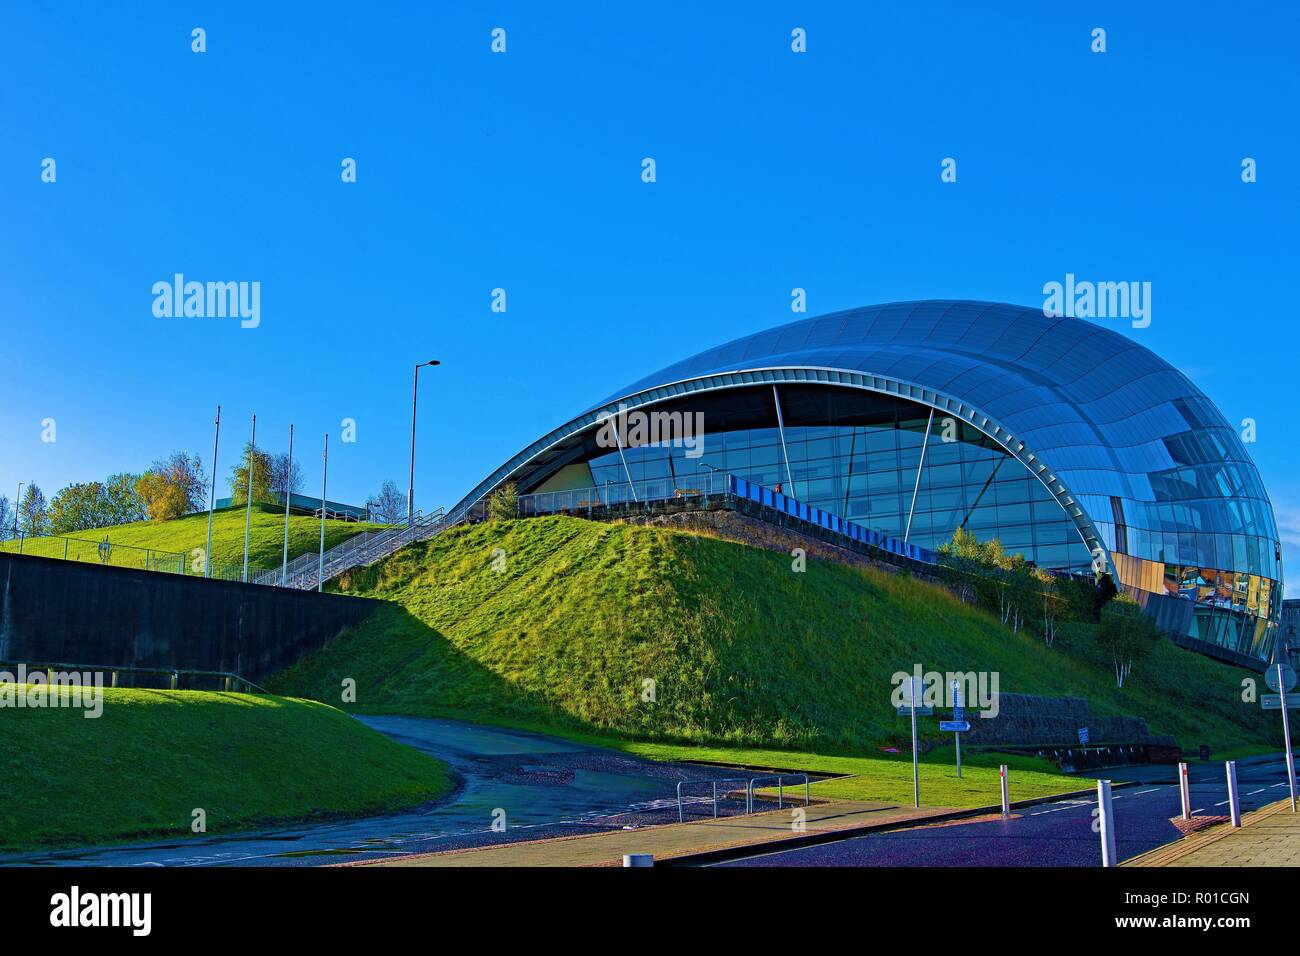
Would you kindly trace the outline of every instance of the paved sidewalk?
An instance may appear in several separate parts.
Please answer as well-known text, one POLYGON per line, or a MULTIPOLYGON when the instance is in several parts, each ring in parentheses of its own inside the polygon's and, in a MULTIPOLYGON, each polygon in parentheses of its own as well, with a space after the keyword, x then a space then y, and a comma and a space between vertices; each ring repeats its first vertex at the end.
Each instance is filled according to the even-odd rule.
POLYGON ((421 854, 347 865, 441 867, 499 867, 610 866, 621 865, 624 853, 652 853, 657 861, 675 857, 738 846, 772 843, 817 833, 851 829, 915 819, 920 820, 953 812, 947 808, 915 808, 888 803, 841 800, 815 803, 806 810, 804 832, 793 831, 793 810, 805 809, 801 806, 779 810, 625 830, 604 831, 580 836, 514 843, 499 846, 421 854))
POLYGON ((1240 829, 1224 824, 1193 834, 1175 842, 1123 862, 1121 866, 1144 867, 1239 867, 1300 866, 1300 813, 1292 813, 1289 798, 1244 815, 1240 829))

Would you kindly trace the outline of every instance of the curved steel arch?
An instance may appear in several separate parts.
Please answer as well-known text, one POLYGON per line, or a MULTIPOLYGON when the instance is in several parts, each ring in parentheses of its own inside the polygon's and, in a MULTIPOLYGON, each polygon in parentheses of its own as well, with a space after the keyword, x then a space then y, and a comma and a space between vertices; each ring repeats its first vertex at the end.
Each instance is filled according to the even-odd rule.
POLYGON ((809 383, 851 388, 903 398, 967 422, 997 443, 1006 452, 1019 461, 1051 494, 1072 521, 1091 554, 1104 558, 1107 568, 1113 571, 1110 554, 1092 521, 1063 480, 1039 456, 996 419, 957 397, 904 380, 845 369, 797 366, 791 367, 764 367, 719 373, 657 386, 604 403, 567 422, 523 450, 491 474, 453 508, 448 520, 458 521, 467 510, 518 471, 565 440, 597 426, 624 409, 634 411, 680 396, 767 384, 809 383))

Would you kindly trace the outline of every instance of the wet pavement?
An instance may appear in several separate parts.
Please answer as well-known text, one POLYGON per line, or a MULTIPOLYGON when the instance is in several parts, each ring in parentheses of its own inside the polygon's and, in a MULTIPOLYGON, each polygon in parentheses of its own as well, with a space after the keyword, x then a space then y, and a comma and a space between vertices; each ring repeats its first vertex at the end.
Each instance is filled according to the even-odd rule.
MULTIPOLYGON (((723 768, 654 762, 553 737, 446 720, 377 715, 358 719, 397 740, 449 763, 460 778, 460 789, 438 804, 403 813, 345 821, 286 827, 233 835, 214 834, 181 839, 0 858, 0 864, 18 865, 139 866, 299 866, 376 859, 400 854, 461 848, 676 821, 678 781, 705 781, 738 775, 723 768), (505 831, 492 829, 504 811, 505 831)), ((687 809, 697 815, 712 814, 711 787, 684 787, 686 797, 696 794, 687 809)), ((739 812, 741 800, 723 801, 720 812, 739 812)))
MULTIPOLYGON (((1070 798, 1025 808, 1008 819, 997 817, 862 836, 802 849, 762 853, 724 864, 730 866, 1099 866, 1101 862, 1100 838, 1093 828, 1096 799, 1070 798)), ((1170 820, 1182 812, 1175 765, 1145 765, 1095 773, 1115 782, 1134 781, 1135 785, 1114 792, 1115 833, 1119 858, 1123 860, 1179 839, 1182 833, 1170 820)), ((1288 795, 1285 755, 1238 761, 1238 789, 1243 811, 1255 810, 1288 795)), ((1193 814, 1197 817, 1227 815, 1227 786, 1222 762, 1189 763, 1189 780, 1193 814)), ((1094 781, 1080 777, 1081 787, 1094 781)))

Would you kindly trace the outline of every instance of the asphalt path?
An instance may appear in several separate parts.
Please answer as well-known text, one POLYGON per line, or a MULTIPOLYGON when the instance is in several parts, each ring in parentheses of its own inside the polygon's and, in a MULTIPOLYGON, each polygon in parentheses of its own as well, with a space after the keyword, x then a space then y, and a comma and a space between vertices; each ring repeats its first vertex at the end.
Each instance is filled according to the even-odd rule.
MULTIPOLYGON (((80 866, 305 866, 383 858, 404 853, 427 852, 676 821, 678 781, 712 780, 735 775, 715 767, 654 762, 553 737, 453 721, 405 717, 367 717, 360 720, 399 741, 451 763, 462 784, 450 798, 406 813, 222 835, 214 834, 123 845, 0 857, 0 865, 80 866), (499 819, 505 830, 493 829, 499 819)), ((700 814, 706 812, 702 796, 686 808, 700 814)))
MULTIPOLYGON (((806 848, 764 853, 716 865, 733 866, 1101 866, 1100 836, 1093 828, 1096 799, 1074 798, 1037 805, 1015 812, 1010 819, 990 818, 867 835, 806 848)), ((1135 785, 1113 791, 1117 853, 1123 860, 1179 839, 1181 832, 1170 820, 1182 813, 1175 766, 1147 766, 1107 771, 1102 775, 1114 782, 1135 781, 1135 785)), ((1244 813, 1289 795, 1284 755, 1238 761, 1238 790, 1244 813)), ((1189 777, 1193 816, 1226 816, 1229 808, 1224 763, 1189 763, 1189 777)), ((1093 780, 1081 777, 1081 784, 1093 786, 1093 780)))

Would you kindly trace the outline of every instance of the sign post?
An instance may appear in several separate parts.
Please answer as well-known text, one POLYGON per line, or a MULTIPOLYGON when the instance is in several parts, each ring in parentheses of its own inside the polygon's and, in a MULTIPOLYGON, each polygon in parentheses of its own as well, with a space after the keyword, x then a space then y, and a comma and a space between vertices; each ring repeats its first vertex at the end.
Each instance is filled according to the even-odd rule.
POLYGON ((955 738, 957 776, 960 780, 962 775, 961 762, 961 748, 960 741, 962 732, 969 731, 970 725, 964 718, 964 709, 959 682, 955 680, 952 682, 953 704, 953 717, 951 721, 940 721, 940 728, 941 732, 954 732, 955 738))
POLYGON ((1188 774, 1188 764, 1181 761, 1178 765, 1178 771, 1182 812, 1182 816, 1183 820, 1190 820, 1192 815, 1190 803, 1190 788, 1188 774))
POLYGON ((1002 805, 1002 814, 1005 818, 1010 815, 1008 779, 1008 765, 1000 765, 1000 772, 1001 799, 1002 805))
MULTIPOLYGON (((917 678, 911 678, 911 721, 914 788, 914 807, 919 809, 919 763, 917 717, 917 678)), ((1295 799, 1294 778, 1292 778, 1292 792, 1293 810, 1295 806, 1295 799)), ((1289 733, 1287 747, 1288 765, 1290 769, 1290 756, 1289 733)))

